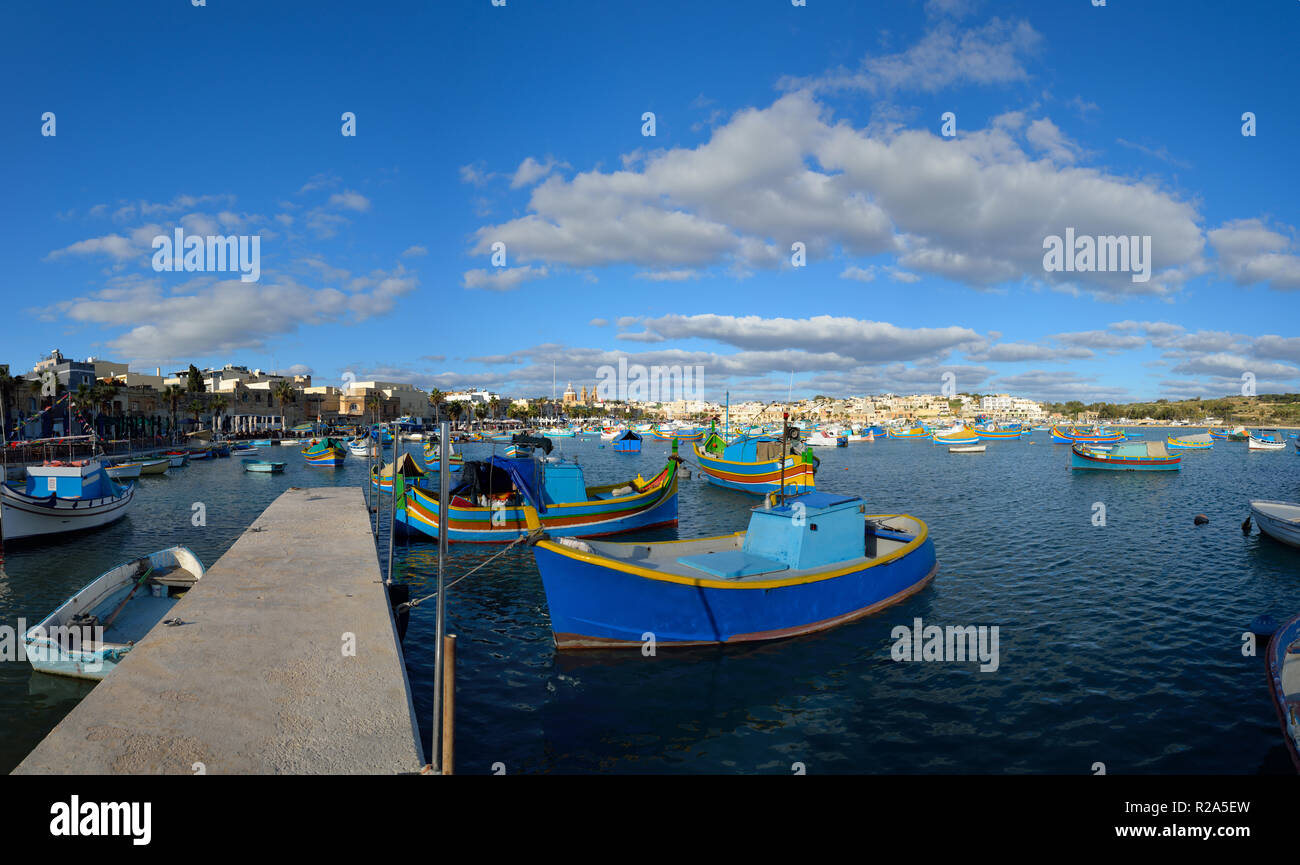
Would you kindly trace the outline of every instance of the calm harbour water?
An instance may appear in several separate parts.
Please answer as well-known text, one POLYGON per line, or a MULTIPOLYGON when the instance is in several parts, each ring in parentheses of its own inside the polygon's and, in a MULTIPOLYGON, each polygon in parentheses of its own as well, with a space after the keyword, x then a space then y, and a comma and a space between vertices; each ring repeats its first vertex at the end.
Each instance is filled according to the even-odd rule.
MULTIPOLYGON (((1067 447, 1038 432, 1026 440, 989 443, 985 454, 959 455, 927 443, 888 440, 820 450, 819 489, 863 495, 871 512, 908 512, 928 522, 940 562, 932 585, 897 606, 822 634, 754 646, 640 652, 555 653, 544 594, 530 551, 517 547, 450 591, 449 630, 458 635, 456 766, 458 773, 489 773, 497 762, 508 772, 790 773, 797 761, 810 773, 1088 773, 1101 761, 1109 774, 1290 772, 1259 657, 1242 657, 1242 633, 1258 613, 1287 617, 1300 608, 1300 552, 1239 529, 1251 498, 1300 500, 1300 460, 1294 451, 1248 453, 1245 443, 1217 443, 1212 451, 1185 453, 1182 471, 1166 473, 1071 472, 1067 447), (998 625, 1001 666, 983 674, 976 663, 894 662, 891 629, 920 617, 926 625, 998 625), (1093 525, 1096 502, 1105 505, 1106 526, 1093 525)), ((342 470, 309 469, 293 447, 262 448, 259 456, 290 463, 284 476, 246 474, 237 458, 194 463, 163 478, 142 478, 131 516, 109 528, 54 543, 10 548, 0 561, 0 624, 35 623, 97 574, 122 561, 174 544, 185 544, 210 566, 277 495, 289 486, 361 484, 366 460, 350 457, 342 470), (207 526, 191 525, 192 503, 206 505, 207 526)), ((0 770, 10 771, 93 686, 33 673, 25 662, 0 662, 0 770)), ((709 535, 745 529, 752 498, 704 484, 697 474, 680 482, 680 527, 644 535, 648 540, 709 535)), ((668 444, 647 441, 642 455, 615 454, 595 439, 562 439, 557 450, 582 462, 589 485, 658 472, 668 444)), ((434 606, 416 608, 403 646, 427 749, 432 698, 434 606)), ((395 570, 421 596, 436 580, 437 544, 397 539, 395 570)), ((455 545, 447 565, 451 580, 491 556, 498 548, 455 545)), ((468 457, 490 452, 491 445, 465 445, 468 457)))

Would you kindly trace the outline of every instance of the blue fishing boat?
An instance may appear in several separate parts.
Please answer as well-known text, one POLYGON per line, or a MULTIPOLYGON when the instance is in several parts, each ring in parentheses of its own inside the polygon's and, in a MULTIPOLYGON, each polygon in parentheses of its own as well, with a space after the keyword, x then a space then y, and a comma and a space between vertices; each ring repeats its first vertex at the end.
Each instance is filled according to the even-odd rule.
POLYGON ((631 430, 624 430, 613 438, 612 448, 615 453, 640 453, 642 446, 642 436, 631 430))
MULTIPOLYGON (((661 472, 648 480, 639 475, 630 481, 588 487, 582 467, 574 462, 552 462, 531 452, 526 457, 508 458, 494 455, 485 459, 467 461, 451 491, 446 527, 449 542, 506 543, 528 536, 526 508, 540 515, 541 524, 555 536, 594 537, 677 524, 677 463, 676 443, 661 472)), ((395 497, 395 520, 404 527, 436 538, 443 525, 438 493, 430 486, 405 484, 395 497)), ((515 442, 527 444, 530 437, 518 436, 515 442)), ((548 440, 542 450, 550 450, 548 440)))
POLYGON ((657 646, 684 646, 777 639, 831 628, 885 608, 922 589, 937 573, 937 559, 925 523, 909 515, 866 515, 862 498, 811 491, 788 498, 777 506, 752 507, 748 531, 692 541, 620 543, 542 537, 533 548, 546 593, 555 643, 559 649, 641 647, 651 634, 657 646))
POLYGON ((342 443, 332 438, 326 438, 319 441, 314 441, 301 450, 307 464, 316 467, 337 467, 343 465, 348 453, 346 446, 342 443))
MULTIPOLYGON (((440 443, 430 441, 425 443, 423 448, 425 467, 429 472, 437 472, 440 468, 440 443)), ((462 455, 456 453, 454 447, 449 443, 450 454, 449 461, 449 470, 458 471, 463 467, 464 461, 462 455)))
POLYGON ((1167 437, 1167 447, 1172 450, 1204 450, 1213 448, 1214 440, 1210 433, 1180 437, 1167 437))
POLYGON ((133 500, 135 484, 117 485, 98 459, 70 462, 52 461, 40 466, 27 467, 26 484, 0 482, 0 540, 6 541, 85 530, 109 524, 125 516, 133 500))
POLYGON ((1178 470, 1181 466, 1181 457, 1170 455, 1161 442, 1142 442, 1138 443, 1123 443, 1108 447, 1098 447, 1077 443, 1072 446, 1071 469, 1125 471, 1157 471, 1178 470))
POLYGON ((758 495, 784 491, 789 494, 804 492, 815 487, 815 474, 820 462, 813 452, 796 444, 784 446, 779 437, 763 436, 743 436, 728 444, 714 432, 703 444, 694 445, 694 455, 706 481, 714 485, 758 495))
POLYGON ((105 677, 132 648, 159 623, 179 600, 205 573, 203 565, 188 548, 178 545, 114 567, 80 590, 39 623, 24 634, 25 650, 32 668, 45 673, 97 680, 105 677))

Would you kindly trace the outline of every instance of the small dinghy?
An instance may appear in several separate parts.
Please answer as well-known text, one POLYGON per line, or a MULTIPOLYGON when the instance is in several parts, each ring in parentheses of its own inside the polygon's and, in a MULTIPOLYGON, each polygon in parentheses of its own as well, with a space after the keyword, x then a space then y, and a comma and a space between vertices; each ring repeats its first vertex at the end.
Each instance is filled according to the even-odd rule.
POLYGON ((1250 501, 1251 513, 1261 532, 1285 544, 1300 548, 1300 504, 1275 501, 1250 501))
POLYGON ((1300 772, 1300 614, 1282 625, 1273 635, 1266 653, 1270 689, 1278 714, 1286 744, 1295 767, 1300 772))
POLYGON ((1141 471, 1167 471, 1180 469, 1182 456, 1171 455, 1163 442, 1135 442, 1113 445, 1108 447, 1094 446, 1078 443, 1072 445, 1071 469, 1084 470, 1141 471))
POLYGON ((112 568, 68 599, 49 616, 24 634, 26 653, 33 668, 41 672, 96 680, 104 678, 131 649, 166 617, 179 598, 204 575, 203 565, 187 547, 175 546, 112 568))
POLYGON ((987 445, 967 445, 953 446, 948 448, 949 453, 985 453, 987 445))
POLYGON ((286 463, 262 460, 248 459, 242 459, 245 471, 259 473, 283 473, 286 467, 286 463))
MULTIPOLYGON (((813 490, 780 500, 774 495, 751 510, 748 530, 725 536, 683 541, 620 543, 540 536, 533 548, 547 598, 556 648, 640 648, 649 633, 658 645, 685 646, 779 639, 835 627, 897 603, 923 588, 937 573, 936 554, 925 523, 909 515, 866 515, 862 498, 813 490)), ((527 509, 529 531, 540 532, 537 512, 527 509)))

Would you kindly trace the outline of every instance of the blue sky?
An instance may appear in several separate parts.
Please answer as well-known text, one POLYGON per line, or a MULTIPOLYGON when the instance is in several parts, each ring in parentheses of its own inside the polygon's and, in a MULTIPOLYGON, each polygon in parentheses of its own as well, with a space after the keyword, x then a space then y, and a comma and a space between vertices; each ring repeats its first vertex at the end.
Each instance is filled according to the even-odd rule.
POLYGON ((602 363, 702 364, 706 398, 785 398, 793 369, 795 395, 938 391, 947 371, 961 391, 1007 391, 1045 399, 1120 400, 1236 393, 1249 372, 1261 392, 1300 390, 1300 243, 1297 239, 1294 82, 1300 79, 1300 4, 1283 2, 964 2, 960 0, 657 3, 485 1, 356 5, 352 3, 9 3, 1 13, 3 224, 8 272, 0 284, 0 360, 23 370, 51 349, 130 362, 135 369, 231 363, 311 372, 318 384, 375 377, 440 387, 483 386, 516 396, 550 394, 553 364, 560 382, 594 383, 602 363), (262 278, 250 285, 227 273, 155 273, 150 239, 180 227, 190 233, 260 235, 262 278), (1153 275, 1046 273, 1041 243, 1070 226, 1080 234, 1151 236, 1153 275), (342 112, 356 112, 357 136, 340 135, 342 112), (791 243, 806 245, 807 266, 791 266, 791 243), (492 266, 492 242, 506 243, 506 267, 492 266), (43 112, 55 112, 57 135, 41 136, 43 112), (656 136, 641 135, 645 111, 656 113, 656 136), (1257 135, 1241 135, 1245 111, 1256 114, 1257 135), (947 111, 956 115, 956 136, 940 134, 947 111))

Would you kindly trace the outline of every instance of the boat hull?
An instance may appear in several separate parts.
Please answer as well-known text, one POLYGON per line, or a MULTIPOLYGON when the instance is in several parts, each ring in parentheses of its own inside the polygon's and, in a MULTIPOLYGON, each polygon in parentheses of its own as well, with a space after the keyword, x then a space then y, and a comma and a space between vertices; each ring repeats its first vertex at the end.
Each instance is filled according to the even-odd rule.
POLYGON ((1072 447, 1071 468, 1085 470, 1132 471, 1162 471, 1179 470, 1181 466, 1181 457, 1160 457, 1119 455, 1093 449, 1085 445, 1076 444, 1072 447))
MULTIPOLYGON (((664 526, 676 525, 678 520, 677 481, 675 465, 665 469, 671 476, 661 475, 652 480, 644 492, 620 497, 550 505, 540 517, 544 529, 554 537, 599 537, 664 526)), ((448 541, 466 543, 508 543, 529 535, 525 506, 504 506, 493 508, 461 505, 454 502, 449 506, 448 541)), ((437 539, 441 527, 438 494, 432 490, 409 485, 395 506, 395 520, 405 528, 437 539)))
POLYGON ((147 568, 159 571, 176 568, 192 577, 191 585, 204 575, 204 567, 188 548, 179 545, 112 568, 81 589, 42 621, 24 634, 24 643, 29 662, 35 670, 48 674, 95 680, 101 680, 112 671, 138 640, 148 633, 177 601, 170 588, 160 597, 142 594, 140 589, 132 592, 137 577, 147 568), (102 644, 80 640, 83 628, 72 624, 72 617, 80 613, 93 613, 106 623, 112 615, 114 620, 102 634, 102 644), (56 628, 72 628, 78 631, 76 643, 56 636, 56 628), (117 611, 129 603, 136 605, 118 619, 117 611))
POLYGON ((0 540, 9 541, 40 536, 55 535, 91 529, 110 524, 126 516, 133 501, 136 486, 128 484, 121 495, 89 499, 58 498, 52 495, 43 498, 31 496, 0 484, 0 540))
POLYGON ((827 629, 861 618, 898 602, 921 590, 938 573, 935 552, 927 531, 902 550, 884 560, 861 560, 825 575, 744 583, 725 579, 689 579, 624 565, 546 540, 534 546, 534 552, 546 592, 555 642, 558 649, 637 648, 652 636, 657 646, 690 646, 780 639, 827 629))
POLYGON ((1295 768, 1300 773, 1300 616, 1296 616, 1285 623, 1275 632, 1266 651, 1270 692, 1277 711, 1285 742, 1295 768))
POLYGON ((781 491, 783 479, 786 494, 795 494, 815 488, 815 473, 814 466, 797 457, 786 457, 783 477, 781 460, 761 461, 752 463, 729 461, 710 455, 696 445, 694 449, 694 455, 706 481, 710 484, 751 494, 760 495, 781 491))
POLYGON ((1300 549, 1300 505, 1283 502, 1251 501, 1250 505, 1252 515, 1261 532, 1280 542, 1300 549), (1295 518, 1287 518, 1295 513, 1295 518))

